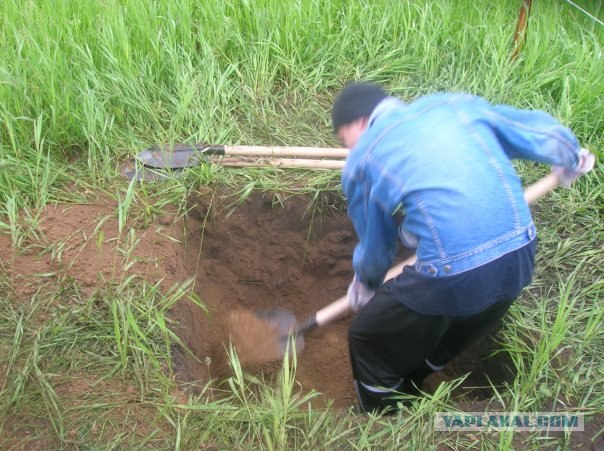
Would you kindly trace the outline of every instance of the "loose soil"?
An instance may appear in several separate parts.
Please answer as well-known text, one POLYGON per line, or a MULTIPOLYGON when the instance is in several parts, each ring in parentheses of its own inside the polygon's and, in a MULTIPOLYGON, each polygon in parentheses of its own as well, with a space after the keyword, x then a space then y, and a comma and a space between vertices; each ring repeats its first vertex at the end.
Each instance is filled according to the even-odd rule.
POLYGON ((186 280, 187 275, 184 263, 184 250, 170 238, 181 236, 179 224, 174 221, 174 215, 169 213, 156 217, 143 218, 133 213, 126 230, 134 226, 135 237, 119 236, 115 201, 108 198, 96 198, 85 204, 64 205, 66 204, 48 205, 41 211, 32 212, 31 217, 38 217, 37 221, 30 223, 24 215, 21 219, 24 239, 15 250, 8 234, 0 234, 0 271, 7 274, 17 297, 25 300, 39 290, 52 289, 67 280, 75 282, 84 295, 88 295, 103 288, 108 284, 118 284, 130 276, 141 277, 152 283, 160 281, 162 286, 168 287, 186 280))
MULTIPOLYGON (((351 258, 355 240, 354 232, 344 212, 325 199, 316 207, 322 210, 313 212, 307 196, 294 196, 280 204, 270 195, 256 194, 240 205, 231 206, 232 198, 202 197, 194 200, 195 208, 189 215, 187 243, 188 269, 196 275, 196 292, 209 311, 204 313, 190 305, 179 305, 174 313, 180 324, 179 334, 197 356, 199 363, 181 353, 175 360, 180 376, 188 382, 228 375, 225 340, 229 334, 227 323, 228 315, 235 311, 259 312, 277 308, 289 311, 301 322, 319 309, 342 296, 352 276, 351 258)), ((305 349, 298 357, 297 378, 304 389, 315 389, 336 401, 337 406, 352 406, 355 399, 350 374, 347 347, 347 328, 349 317, 305 335, 305 349)), ((260 371, 268 378, 280 369, 278 362, 246 366, 247 371, 260 371)))

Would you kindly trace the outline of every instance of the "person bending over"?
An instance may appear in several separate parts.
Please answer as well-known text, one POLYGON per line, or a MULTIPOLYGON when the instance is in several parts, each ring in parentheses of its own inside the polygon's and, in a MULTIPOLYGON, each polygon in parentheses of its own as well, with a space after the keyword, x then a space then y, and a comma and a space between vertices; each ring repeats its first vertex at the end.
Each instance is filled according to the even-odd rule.
POLYGON ((376 84, 358 83, 346 86, 335 99, 332 112, 333 129, 342 143, 350 150, 342 175, 343 190, 348 202, 348 213, 358 237, 353 256, 354 277, 348 288, 348 300, 358 314, 349 327, 349 347, 353 376, 361 409, 365 412, 396 408, 396 393, 416 394, 424 378, 433 371, 440 370, 469 345, 490 332, 532 278, 536 245, 536 231, 520 180, 511 162, 515 157, 553 165, 562 184, 568 185, 593 166, 595 156, 580 147, 572 132, 545 112, 520 110, 507 105, 492 105, 480 97, 464 94, 433 94, 407 104, 389 95, 376 84), (407 247, 416 250, 417 261, 387 283, 382 282, 395 257, 398 239, 407 247), (402 223, 396 219, 398 211, 404 213, 402 223))

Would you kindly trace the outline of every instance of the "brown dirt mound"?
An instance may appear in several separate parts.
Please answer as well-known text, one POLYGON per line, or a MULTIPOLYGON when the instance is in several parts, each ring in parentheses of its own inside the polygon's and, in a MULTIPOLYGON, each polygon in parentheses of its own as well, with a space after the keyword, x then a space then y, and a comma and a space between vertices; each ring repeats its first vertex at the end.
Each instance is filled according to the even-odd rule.
POLYGON ((133 274, 154 283, 161 280, 164 287, 184 282, 187 276, 184 266, 184 251, 170 237, 181 236, 178 225, 169 213, 157 219, 149 218, 149 227, 133 215, 129 225, 137 228, 135 237, 119 236, 115 201, 108 198, 91 199, 87 204, 67 204, 48 205, 42 211, 32 212, 38 220, 30 224, 23 216, 22 223, 24 238, 17 250, 13 249, 10 235, 0 234, 0 270, 8 275, 17 296, 27 298, 46 285, 55 290, 57 284, 67 279, 75 281, 85 294, 91 293, 107 284, 116 284, 133 274))

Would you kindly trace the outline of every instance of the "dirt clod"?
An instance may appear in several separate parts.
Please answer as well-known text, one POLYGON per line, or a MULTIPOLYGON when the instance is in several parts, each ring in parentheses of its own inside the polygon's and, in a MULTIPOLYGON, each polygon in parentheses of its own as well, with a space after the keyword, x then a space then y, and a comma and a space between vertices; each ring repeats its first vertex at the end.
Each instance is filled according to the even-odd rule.
POLYGON ((280 359, 283 357, 283 350, 280 344, 280 331, 276 324, 272 322, 258 317, 252 312, 245 310, 237 310, 230 313, 227 320, 229 333, 229 337, 238 355, 240 360, 243 364, 252 363, 263 363, 269 361, 280 359))

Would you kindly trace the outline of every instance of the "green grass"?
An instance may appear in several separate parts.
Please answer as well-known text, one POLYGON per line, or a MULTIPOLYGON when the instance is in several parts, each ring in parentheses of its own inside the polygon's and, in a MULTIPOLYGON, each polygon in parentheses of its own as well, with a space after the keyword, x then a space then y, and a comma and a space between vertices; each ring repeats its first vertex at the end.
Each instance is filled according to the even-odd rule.
MULTIPOLYGON (((201 187, 231 186, 237 194, 234 203, 258 189, 272 192, 278 204, 294 192, 307 191, 317 199, 312 211, 321 211, 320 192, 339 192, 339 173, 326 171, 232 170, 207 165, 187 171, 183 178, 160 184, 129 184, 118 176, 121 160, 159 142, 203 142, 223 144, 337 146, 330 129, 329 109, 336 92, 350 79, 374 80, 406 100, 441 90, 464 91, 485 96, 489 101, 547 110, 574 130, 582 143, 601 157, 594 171, 568 190, 558 190, 534 207, 540 235, 537 275, 506 321, 503 346, 511 352, 519 374, 512 385, 499 393, 499 403, 517 411, 554 410, 571 406, 602 415, 604 408, 604 366, 601 358, 604 285, 604 182, 602 156, 604 129, 604 28, 563 1, 533 2, 526 43, 518 59, 509 61, 520 2, 422 1, 387 0, 350 2, 333 0, 283 1, 107 0, 3 0, 0 5, 0 233, 10 236, 11 247, 21 254, 42 241, 38 217, 41 207, 58 201, 81 203, 100 193, 115 198, 124 266, 133 247, 132 221, 149 225, 168 207, 185 216, 188 196, 201 187)), ((246 378, 239 370, 231 381, 230 397, 212 400, 210 391, 182 400, 172 396, 175 384, 169 376, 170 346, 176 339, 167 328, 166 310, 186 294, 185 287, 166 293, 135 278, 124 277, 89 297, 72 280, 61 280, 53 290, 39 291, 27 299, 17 299, 5 263, 0 261, 0 406, 1 432, 20 430, 21 447, 172 448, 310 448, 383 449, 481 446, 487 448, 507 447, 515 434, 447 436, 433 432, 432 413, 449 409, 452 384, 393 418, 362 417, 346 412, 308 410, 306 398, 292 390, 296 366, 285 367, 277 385, 246 378), (82 400, 65 388, 79 383, 88 395, 82 400)), ((527 184, 545 173, 542 167, 526 163, 517 165, 527 184)), ((585 0, 577 3, 602 20, 604 11, 600 2, 585 0)), ((61 259, 61 242, 41 248, 61 259)), ((544 442, 556 446, 567 447, 569 436, 544 442)), ((538 448, 544 441, 533 436, 527 446, 538 448)))

